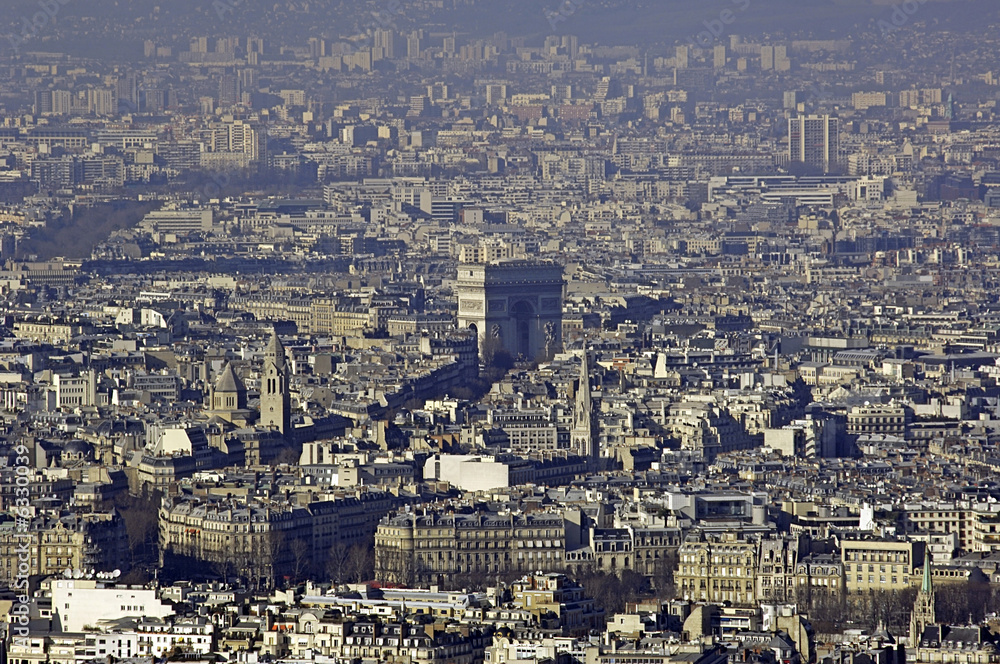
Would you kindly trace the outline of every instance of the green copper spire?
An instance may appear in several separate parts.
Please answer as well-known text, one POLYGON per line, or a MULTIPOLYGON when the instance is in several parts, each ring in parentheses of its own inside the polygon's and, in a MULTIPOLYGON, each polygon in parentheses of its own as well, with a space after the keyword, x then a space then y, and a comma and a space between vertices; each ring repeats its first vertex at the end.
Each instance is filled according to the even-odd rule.
POLYGON ((921 587, 921 593, 930 594, 932 591, 932 582, 930 562, 930 556, 928 552, 925 552, 923 575, 921 587))

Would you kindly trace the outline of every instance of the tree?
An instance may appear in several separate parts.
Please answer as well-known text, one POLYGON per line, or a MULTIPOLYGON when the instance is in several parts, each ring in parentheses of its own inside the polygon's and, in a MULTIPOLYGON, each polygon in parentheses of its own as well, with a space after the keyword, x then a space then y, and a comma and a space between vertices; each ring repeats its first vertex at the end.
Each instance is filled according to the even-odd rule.
POLYGON ((650 589, 646 578, 642 575, 630 569, 625 569, 619 575, 620 589, 623 599, 626 603, 635 602, 642 596, 646 595, 650 589))
MULTIPOLYGON (((414 567, 412 554, 397 548, 382 548, 378 554, 378 563, 377 578, 380 582, 406 586, 412 586, 414 579, 414 567)), ((352 559, 354 558, 353 553, 356 547, 352 547, 352 559)))
POLYGON ((233 537, 228 561, 222 560, 217 562, 221 569, 226 570, 228 562, 234 574, 251 587, 259 589, 272 587, 274 582, 277 562, 280 560, 286 536, 282 531, 269 531, 265 532, 255 531, 247 534, 233 537))
POLYGON ((480 570, 470 570, 470 571, 454 576, 449 584, 452 589, 465 589, 472 592, 482 592, 496 583, 497 575, 480 570))
POLYGON ((832 634, 841 632, 848 614, 847 603, 843 594, 839 592, 821 588, 814 589, 809 585, 803 585, 796 588, 795 600, 800 610, 807 612, 813 626, 818 633, 825 634, 832 634))
POLYGON ((162 494, 158 491, 148 491, 144 488, 142 495, 120 494, 114 502, 125 524, 132 566, 148 567, 158 563, 158 522, 159 516, 158 512, 162 494))
POLYGON ((253 552, 247 535, 233 535, 228 556, 221 557, 217 564, 226 574, 230 573, 248 585, 250 585, 253 575, 253 552))
POLYGON ((988 583, 972 581, 942 585, 935 591, 935 610, 938 621, 947 624, 961 624, 970 623, 975 624, 984 620, 987 608, 991 601, 993 594, 988 583))
POLYGON ((157 207, 156 203, 117 202, 64 211, 62 215, 42 227, 36 227, 18 243, 17 252, 19 256, 36 255, 41 259, 61 256, 82 258, 90 256, 95 245, 108 237, 117 228, 130 228, 135 226, 151 211, 157 207))
POLYGON ((311 547, 308 541, 303 538, 296 538, 291 542, 290 549, 292 568, 292 574, 293 580, 298 581, 302 579, 306 574, 311 566, 311 547))
POLYGON ((371 579, 374 575, 375 560, 373 543, 359 543, 352 546, 348 553, 347 567, 349 576, 355 583, 360 583, 371 579))
POLYGON ((584 588, 586 595, 593 598, 596 604, 604 608, 608 616, 624 611, 627 603, 634 602, 647 593, 648 586, 643 576, 631 570, 623 570, 620 576, 601 572, 588 574, 579 578, 579 582, 584 588))
POLYGON ((231 555, 222 555, 217 559, 212 561, 210 565, 213 573, 228 583, 230 577, 239 576, 237 568, 231 555))
POLYGON ((343 543, 337 542, 328 551, 324 567, 327 575, 332 583, 339 584, 348 581, 349 565, 349 556, 350 550, 343 543))
POLYGON ((880 623, 890 630, 900 632, 908 629, 910 616, 916 595, 916 589, 911 588, 903 590, 880 590, 852 595, 847 604, 848 614, 851 620, 861 626, 870 630, 875 630, 880 623))
POLYGON ((136 567, 122 576, 118 582, 123 585, 144 585, 150 581, 152 577, 146 568, 136 567))
POLYGON ((256 548, 256 574, 258 587, 269 588, 273 587, 287 544, 288 536, 284 531, 272 529, 255 538, 256 548))
POLYGON ((676 589, 674 581, 674 573, 677 567, 678 557, 676 548, 671 548, 664 551, 662 557, 654 561, 654 566, 650 580, 657 597, 661 599, 671 599, 675 597, 676 593, 676 589))
POLYGON ((302 451, 293 446, 283 448, 279 454, 273 459, 271 465, 275 467, 286 465, 298 465, 301 454, 302 451))
POLYGON ((499 381, 507 372, 515 366, 514 360, 510 353, 503 347, 503 343, 500 337, 489 335, 482 341, 482 361, 486 369, 485 376, 490 383, 499 381))

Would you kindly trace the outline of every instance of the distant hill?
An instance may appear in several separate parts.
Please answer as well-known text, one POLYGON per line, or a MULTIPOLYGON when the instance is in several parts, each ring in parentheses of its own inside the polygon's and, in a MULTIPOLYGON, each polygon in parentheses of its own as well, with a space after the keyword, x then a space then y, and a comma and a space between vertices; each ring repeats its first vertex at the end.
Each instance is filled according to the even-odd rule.
MULTIPOLYGON (((555 34, 578 34, 584 41, 611 44, 650 44, 689 40, 727 10, 732 12, 732 22, 726 25, 725 34, 755 35, 777 33, 822 36, 844 36, 891 14, 895 3, 866 0, 679 0, 570 0, 575 6, 574 11, 555 23, 555 34)), ((542 35, 553 33, 545 14, 559 9, 565 3, 558 0, 512 0, 492 4, 492 10, 480 6, 455 10, 452 20, 459 25, 469 26, 471 33, 488 34, 498 29, 505 29, 509 34, 542 35)), ((957 29, 975 29, 983 26, 984 20, 993 21, 1000 19, 1000 4, 992 0, 927 0, 914 15, 915 20, 947 21, 957 29), (971 6, 956 12, 955 1, 971 6)))
MULTIPOLYGON (((526 36, 536 43, 548 34, 576 34, 586 43, 650 45, 688 42, 726 11, 733 12, 723 34, 843 37, 875 26, 876 20, 888 18, 898 3, 888 0, 446 0, 441 9, 424 0, 68 0, 59 7, 56 24, 42 27, 33 41, 38 49, 65 50, 83 55, 134 57, 143 39, 150 38, 165 43, 181 43, 191 35, 235 35, 260 34, 288 44, 312 36, 338 37, 357 33, 375 25, 374 15, 389 16, 397 30, 424 29, 429 32, 455 31, 475 38, 503 31, 512 36, 526 36), (550 22, 549 17, 562 9, 562 16, 550 22)), ((958 31, 981 29, 1000 20, 1000 4, 994 0, 924 0, 912 20, 958 31)), ((39 11, 38 0, 6 0, 0 23, 0 54, 6 53, 6 33, 19 31, 25 17, 29 19, 39 11)))

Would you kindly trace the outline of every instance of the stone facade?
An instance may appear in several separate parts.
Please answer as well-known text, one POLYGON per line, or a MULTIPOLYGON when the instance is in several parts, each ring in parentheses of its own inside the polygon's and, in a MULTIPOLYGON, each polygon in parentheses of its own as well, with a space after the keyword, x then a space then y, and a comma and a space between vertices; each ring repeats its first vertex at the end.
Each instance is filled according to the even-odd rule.
POLYGON ((562 267, 519 260, 492 264, 463 264, 458 268, 457 285, 459 304, 458 324, 460 328, 476 329, 482 345, 493 338, 513 356, 533 359, 557 347, 561 342, 563 287, 562 267))

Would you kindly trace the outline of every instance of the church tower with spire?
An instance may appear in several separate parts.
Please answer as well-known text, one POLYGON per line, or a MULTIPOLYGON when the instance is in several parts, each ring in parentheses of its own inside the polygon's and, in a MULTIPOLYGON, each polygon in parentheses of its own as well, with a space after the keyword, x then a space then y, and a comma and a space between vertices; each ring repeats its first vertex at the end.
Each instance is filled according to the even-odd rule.
POLYGON ((288 435, 291 429, 290 422, 290 401, 287 364, 285 350, 278 337, 276 332, 272 330, 272 335, 265 351, 263 368, 261 376, 260 403, 260 414, 259 425, 266 427, 274 427, 284 435, 288 435))
POLYGON ((927 626, 936 624, 935 597, 932 580, 929 551, 925 551, 922 583, 916 598, 911 616, 910 629, 910 647, 915 648, 919 645, 922 634, 927 626))
POLYGON ((590 385, 589 360, 585 349, 582 354, 581 368, 578 386, 575 395, 573 422, 571 433, 571 447, 573 452, 593 462, 598 454, 595 443, 595 428, 593 418, 593 406, 590 385))

